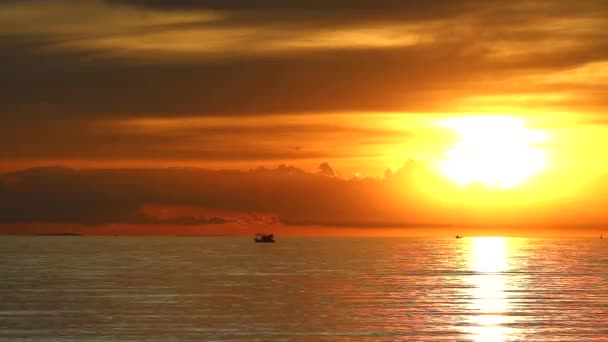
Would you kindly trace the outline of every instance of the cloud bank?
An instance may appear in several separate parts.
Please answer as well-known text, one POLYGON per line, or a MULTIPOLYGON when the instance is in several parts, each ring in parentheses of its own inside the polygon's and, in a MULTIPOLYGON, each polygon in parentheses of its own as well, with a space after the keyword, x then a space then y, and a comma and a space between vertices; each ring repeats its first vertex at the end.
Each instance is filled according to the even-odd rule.
POLYGON ((561 199, 534 199, 530 194, 488 189, 475 185, 466 190, 452 187, 439 177, 431 175, 428 169, 419 163, 410 161, 394 172, 387 171, 385 178, 361 178, 343 179, 331 174, 331 165, 321 164, 319 173, 309 173, 290 166, 282 166, 272 169, 261 168, 248 171, 185 169, 121 169, 77 170, 62 168, 39 168, 4 174, 0 179, 0 224, 76 224, 92 226, 120 224, 154 225, 159 224, 179 226, 239 224, 243 225, 338 226, 378 228, 454 225, 536 225, 545 226, 604 222, 608 217, 602 213, 599 198, 578 198, 575 203, 561 199), (429 192, 429 183, 437 189, 444 187, 443 198, 437 197, 438 192, 429 192))

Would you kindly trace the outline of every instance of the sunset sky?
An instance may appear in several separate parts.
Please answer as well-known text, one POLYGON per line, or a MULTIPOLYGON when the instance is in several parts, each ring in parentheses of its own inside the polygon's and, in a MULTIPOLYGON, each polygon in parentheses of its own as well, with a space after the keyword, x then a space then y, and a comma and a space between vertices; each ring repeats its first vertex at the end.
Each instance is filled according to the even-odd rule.
POLYGON ((286 235, 342 234, 430 234, 440 228, 453 233, 536 235, 595 235, 608 230, 608 114, 608 4, 604 1, 433 1, 165 0, 7 0, 0 5, 0 233, 16 233, 81 232, 87 234, 248 234, 263 229, 286 235))

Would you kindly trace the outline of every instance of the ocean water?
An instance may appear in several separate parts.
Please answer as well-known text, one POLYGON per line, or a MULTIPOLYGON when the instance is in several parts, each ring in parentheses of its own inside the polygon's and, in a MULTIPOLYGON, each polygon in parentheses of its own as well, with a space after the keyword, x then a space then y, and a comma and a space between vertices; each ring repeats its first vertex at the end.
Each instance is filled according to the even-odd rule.
POLYGON ((436 238, 279 238, 276 244, 256 244, 249 238, 220 237, 14 237, 0 237, 0 341, 391 341, 608 341, 608 239, 436 238))

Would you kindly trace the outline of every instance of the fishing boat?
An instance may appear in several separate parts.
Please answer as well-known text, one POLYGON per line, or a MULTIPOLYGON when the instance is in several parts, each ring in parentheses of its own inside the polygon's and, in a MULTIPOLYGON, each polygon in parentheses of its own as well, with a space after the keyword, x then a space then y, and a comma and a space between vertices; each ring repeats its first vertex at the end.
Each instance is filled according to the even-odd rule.
POLYGON ((460 239, 463 237, 459 235, 456 235, 455 237, 456 239, 460 239))
POLYGON ((274 234, 258 233, 257 233, 254 239, 255 242, 258 243, 275 243, 274 234))

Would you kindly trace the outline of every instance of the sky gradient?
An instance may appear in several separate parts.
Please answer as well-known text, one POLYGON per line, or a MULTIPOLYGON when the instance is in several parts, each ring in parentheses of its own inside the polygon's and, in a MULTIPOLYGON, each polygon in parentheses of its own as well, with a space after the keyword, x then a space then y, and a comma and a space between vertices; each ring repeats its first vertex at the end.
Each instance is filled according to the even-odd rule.
MULTIPOLYGON (((293 234, 346 227, 373 232, 385 228, 417 233, 431 226, 519 227, 531 235, 537 227, 572 235, 601 231, 608 221, 603 209, 607 187, 608 109, 608 5, 603 1, 349 1, 141 0, 11 0, 0 3, 0 186, 0 232, 15 233, 66 230, 113 233, 209 233, 242 234, 272 226, 293 234), (463 139, 462 132, 445 123, 467 117, 496 117, 520 120, 528 132, 542 132, 543 139, 529 144, 542 153, 543 166, 517 186, 501 188, 475 183, 462 185, 447 177, 441 166, 463 139)), ((516 173, 518 164, 534 164, 541 156, 509 160, 499 146, 490 162, 516 173)))

